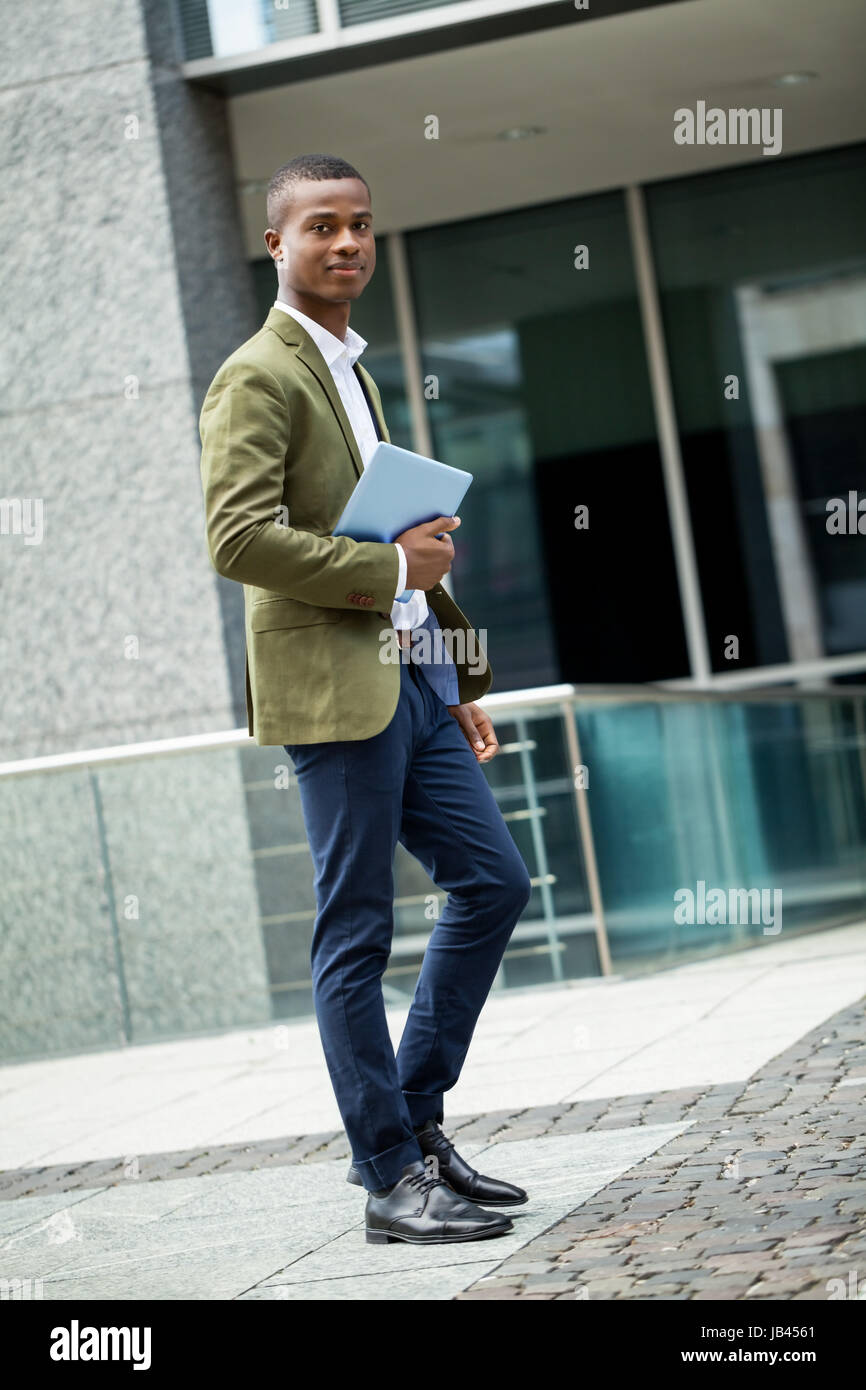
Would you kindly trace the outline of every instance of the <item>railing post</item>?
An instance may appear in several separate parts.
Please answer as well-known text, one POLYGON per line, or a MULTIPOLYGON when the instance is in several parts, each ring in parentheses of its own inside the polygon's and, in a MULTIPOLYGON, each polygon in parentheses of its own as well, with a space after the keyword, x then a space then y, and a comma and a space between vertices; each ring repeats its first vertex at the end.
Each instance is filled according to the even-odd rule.
POLYGON ((556 928, 556 916, 549 878, 549 870, 545 841, 540 822, 540 807, 534 770, 528 745, 529 741, 526 718, 518 715, 515 722, 520 748, 519 756, 530 817, 532 838, 540 880, 540 889, 545 925, 550 949, 553 980, 563 981, 562 948, 556 928))
POLYGON ((132 1029, 131 1016, 117 912, 117 908, 101 792, 97 772, 88 768, 89 778, 93 802, 111 936, 112 950, 114 960, 121 1034, 123 1044, 128 1045, 132 1040, 132 1029))
POLYGON ((600 885, 586 788, 577 786, 574 770, 582 764, 582 760, 573 699, 562 701, 561 709, 564 717, 572 783, 574 790, 580 839, 594 921, 601 975, 606 976, 612 974, 612 968, 603 902, 600 885))

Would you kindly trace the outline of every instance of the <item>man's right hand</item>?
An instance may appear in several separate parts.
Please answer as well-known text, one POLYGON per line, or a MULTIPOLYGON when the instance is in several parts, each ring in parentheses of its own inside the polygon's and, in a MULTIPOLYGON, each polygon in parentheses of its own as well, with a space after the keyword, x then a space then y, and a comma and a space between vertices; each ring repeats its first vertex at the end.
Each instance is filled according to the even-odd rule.
POLYGON ((454 554, 454 546, 449 533, 460 525, 459 517, 441 517, 408 529, 393 539, 404 548, 407 562, 406 589, 430 590, 450 569, 454 554), (447 533, 440 539, 435 538, 441 531, 447 533))

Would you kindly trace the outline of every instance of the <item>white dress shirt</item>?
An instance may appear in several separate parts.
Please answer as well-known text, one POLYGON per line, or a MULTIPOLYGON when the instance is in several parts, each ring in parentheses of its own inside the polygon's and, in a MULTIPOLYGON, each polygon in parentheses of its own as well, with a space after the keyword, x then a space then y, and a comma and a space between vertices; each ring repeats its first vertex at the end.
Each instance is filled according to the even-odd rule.
MULTIPOLYGON (((274 306, 296 319, 315 341, 331 373, 354 434, 365 469, 379 441, 371 410, 358 377, 352 368, 368 343, 348 325, 344 342, 304 313, 277 298, 274 306)), ((403 547, 394 541, 400 561, 397 586, 390 616, 395 629, 414 629, 423 623, 429 611, 424 590, 412 590, 412 597, 404 604, 395 600, 406 589, 407 561, 403 547)))

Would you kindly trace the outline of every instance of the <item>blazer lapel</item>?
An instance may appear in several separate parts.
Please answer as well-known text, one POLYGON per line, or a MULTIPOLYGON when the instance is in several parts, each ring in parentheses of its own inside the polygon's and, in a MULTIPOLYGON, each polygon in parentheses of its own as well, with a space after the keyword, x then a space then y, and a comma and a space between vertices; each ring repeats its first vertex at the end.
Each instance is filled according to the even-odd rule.
POLYGON ((360 362, 356 360, 355 367, 355 373, 359 378, 372 412, 376 425, 380 441, 390 442, 390 437, 385 422, 378 390, 372 378, 360 362))
POLYGON ((317 345, 303 327, 292 316, 272 307, 265 322, 267 326, 273 328, 287 344, 297 346, 297 356, 318 380, 335 414, 352 457, 355 470, 359 478, 363 475, 363 465, 355 437, 330 371, 317 345))

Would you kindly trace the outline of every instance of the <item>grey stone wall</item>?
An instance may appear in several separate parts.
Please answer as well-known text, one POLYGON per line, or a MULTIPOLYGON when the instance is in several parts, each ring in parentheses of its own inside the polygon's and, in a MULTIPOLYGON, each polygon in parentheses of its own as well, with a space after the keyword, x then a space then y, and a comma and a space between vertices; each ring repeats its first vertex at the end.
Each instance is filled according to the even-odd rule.
POLYGON ((230 673, 223 620, 236 625, 241 590, 225 595, 207 557, 201 501, 197 420, 200 399, 221 359, 257 326, 251 280, 240 243, 224 114, 219 97, 188 92, 178 72, 169 7, 91 0, 62 7, 38 0, 7 14, 0 101, 3 126, 2 281, 4 324, 0 346, 0 497, 41 502, 41 539, 0 533, 0 666, 3 672, 0 760, 241 725, 244 671, 230 673))
MULTIPOLYGON (((29 535, 9 507, 0 537, 0 761, 245 726, 241 589, 217 577, 207 555, 199 467, 198 411, 205 389, 223 358, 258 326, 251 278, 241 246, 224 107, 211 93, 188 91, 181 77, 170 4, 113 0, 34 1, 6 8, 0 78, 2 142, 0 390, 0 499, 35 503, 29 535)), ((0 778, 0 1056, 24 1057, 262 1021, 270 1016, 267 973, 240 754, 215 753, 26 778, 0 778)))
POLYGON ((0 939, 0 1059, 15 1059, 115 1046, 266 1021, 271 1017, 267 974, 239 751, 225 750, 0 780, 0 880, 3 886, 0 939))

